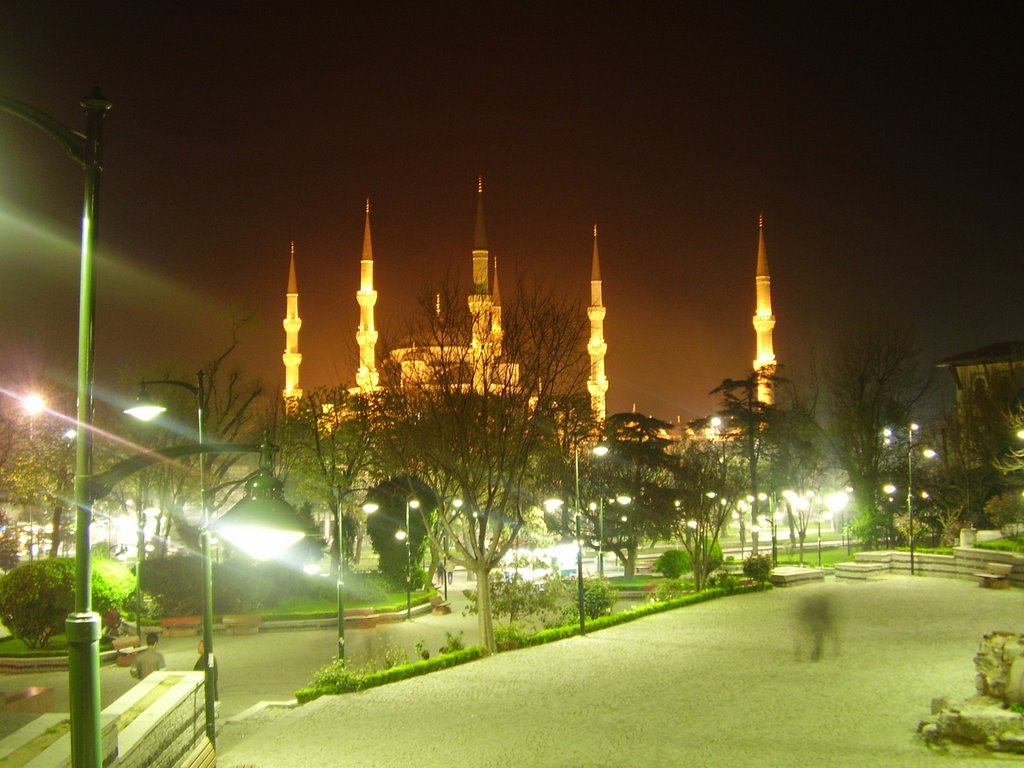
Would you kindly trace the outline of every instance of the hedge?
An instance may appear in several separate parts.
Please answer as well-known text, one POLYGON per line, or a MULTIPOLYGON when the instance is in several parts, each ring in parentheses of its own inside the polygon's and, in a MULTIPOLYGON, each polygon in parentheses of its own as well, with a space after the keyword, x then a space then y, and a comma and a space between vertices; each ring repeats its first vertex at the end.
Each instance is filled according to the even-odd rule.
MULTIPOLYGON (((482 646, 463 650, 365 675, 354 674, 336 660, 316 673, 312 685, 296 692, 296 699, 301 704, 326 695, 334 695, 358 691, 422 675, 482 658, 485 654, 482 646)), ((769 590, 771 585, 740 586, 730 590, 715 588, 661 602, 648 603, 630 610, 604 616, 586 622, 586 631, 596 631, 658 613, 704 602, 730 595, 769 590)), ((568 638, 580 633, 578 623, 544 630, 522 638, 518 647, 531 647, 568 638)))

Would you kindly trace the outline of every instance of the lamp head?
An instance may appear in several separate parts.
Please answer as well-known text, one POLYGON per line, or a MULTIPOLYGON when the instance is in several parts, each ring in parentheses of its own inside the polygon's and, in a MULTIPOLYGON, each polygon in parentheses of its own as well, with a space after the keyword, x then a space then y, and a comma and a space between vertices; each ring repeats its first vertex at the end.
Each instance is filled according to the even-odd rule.
POLYGON ((259 470, 247 481, 244 496, 238 503, 211 525, 211 529, 221 538, 238 547, 255 559, 264 560, 275 557, 304 537, 309 526, 283 498, 283 484, 273 476, 270 467, 271 446, 265 435, 261 450, 261 464, 259 470))
POLYGON ((124 413, 133 417, 141 421, 150 421, 165 412, 167 408, 154 401, 150 395, 144 383, 140 387, 139 394, 134 405, 124 410, 124 413))

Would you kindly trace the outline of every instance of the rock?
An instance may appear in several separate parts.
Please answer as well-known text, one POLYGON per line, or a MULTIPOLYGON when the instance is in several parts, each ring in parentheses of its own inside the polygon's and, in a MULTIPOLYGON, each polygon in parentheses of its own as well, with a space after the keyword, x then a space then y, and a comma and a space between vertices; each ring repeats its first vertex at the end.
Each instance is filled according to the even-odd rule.
POLYGON ((1020 754, 1024 754, 1024 731, 1019 730, 1009 731, 998 736, 995 743, 995 750, 1020 754))
POLYGON ((1013 703, 1024 704, 1024 656, 1018 655, 1012 662, 1010 668, 1006 685, 1005 698, 1008 703, 1013 703))
POLYGON ((1003 734, 1024 727, 1024 716, 1003 708, 999 702, 991 699, 978 699, 964 704, 958 709, 949 709, 939 714, 937 721, 938 731, 942 738, 966 744, 983 744, 996 739, 1003 734))

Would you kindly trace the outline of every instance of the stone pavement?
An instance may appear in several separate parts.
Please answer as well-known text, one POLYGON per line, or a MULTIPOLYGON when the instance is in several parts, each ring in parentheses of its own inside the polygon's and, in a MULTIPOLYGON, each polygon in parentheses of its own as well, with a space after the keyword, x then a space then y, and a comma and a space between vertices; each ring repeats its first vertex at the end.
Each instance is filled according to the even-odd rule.
POLYGON ((355 694, 327 697, 293 710, 269 710, 221 731, 218 764, 224 768, 313 766, 448 768, 452 767, 661 765, 844 768, 939 766, 943 768, 1006 766, 1006 760, 967 751, 938 757, 914 737, 917 723, 928 715, 933 696, 959 700, 973 693, 973 657, 982 635, 995 629, 1023 629, 1022 594, 1016 590, 985 590, 968 581, 915 577, 889 577, 873 582, 816 584, 722 599, 654 616, 578 638, 497 656, 430 675, 355 694), (824 605, 833 619, 823 635, 823 659, 809 660, 824 605), (812 604, 816 622, 804 621, 812 604))
MULTIPOLYGON (((215 635, 214 650, 219 666, 219 719, 222 723, 263 701, 286 701, 294 698, 295 691, 308 685, 315 671, 333 659, 337 652, 337 628, 333 626, 319 629, 263 631, 256 635, 229 636, 219 632, 215 635)), ((358 665, 367 657, 381 654, 387 646, 396 646, 411 659, 416 658, 415 644, 421 640, 433 656, 445 642, 446 632, 462 633, 467 646, 478 644, 476 617, 463 615, 466 598, 461 594, 466 585, 465 572, 457 572, 455 582, 448 590, 453 612, 445 616, 414 616, 412 621, 381 624, 373 630, 346 630, 346 655, 351 664, 358 665)), ((32 686, 45 686, 53 689, 57 711, 68 711, 68 671, 64 669, 0 674, 0 690, 10 692, 32 686)), ((191 670, 198 658, 197 647, 199 636, 163 638, 158 645, 169 669, 191 670)), ((131 677, 128 668, 108 664, 101 667, 101 706, 106 707, 139 682, 131 677)))

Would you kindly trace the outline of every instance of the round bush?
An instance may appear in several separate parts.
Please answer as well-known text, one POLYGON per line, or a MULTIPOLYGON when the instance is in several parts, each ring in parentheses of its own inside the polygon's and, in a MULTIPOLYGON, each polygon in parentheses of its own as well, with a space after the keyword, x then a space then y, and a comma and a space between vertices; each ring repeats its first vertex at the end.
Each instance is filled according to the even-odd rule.
POLYGON ((670 549, 663 552, 657 559, 653 567, 654 571, 661 574, 668 579, 678 579, 682 574, 687 573, 692 569, 690 554, 684 550, 674 549, 670 549))
POLYGON ((772 568, 772 559, 770 555, 764 554, 755 554, 746 559, 743 564, 743 572, 747 577, 752 579, 759 584, 765 584, 769 579, 772 568))
MULTIPOLYGON (((74 610, 75 561, 69 558, 54 558, 24 563, 0 578, 0 620, 12 634, 20 639, 30 648, 46 648, 52 636, 63 632, 68 614, 74 610)), ((100 560, 94 562, 92 580, 92 610, 102 614, 113 608, 120 609, 134 589, 134 580, 127 568, 116 561, 100 560)))

